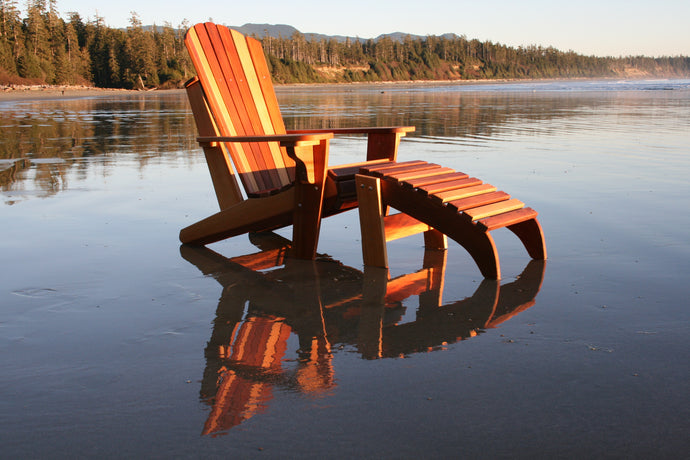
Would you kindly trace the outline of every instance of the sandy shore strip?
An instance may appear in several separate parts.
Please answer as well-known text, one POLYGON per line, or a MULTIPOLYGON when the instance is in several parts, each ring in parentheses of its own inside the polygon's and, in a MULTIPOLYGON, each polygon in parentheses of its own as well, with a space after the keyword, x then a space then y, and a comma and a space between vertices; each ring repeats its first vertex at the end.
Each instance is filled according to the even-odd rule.
MULTIPOLYGON (((181 89, 163 89, 135 90, 102 88, 83 86, 48 85, 0 85, 0 102, 12 101, 70 98, 105 96, 124 93, 128 94, 166 91, 185 91, 181 89)), ((494 84, 500 83, 544 81, 557 81, 550 79, 542 79, 538 80, 528 79, 473 79, 471 80, 430 80, 396 81, 317 83, 292 83, 286 84, 274 83, 275 88, 303 87, 307 86, 316 87, 349 86, 357 87, 368 86, 383 88, 410 85, 426 85, 430 86, 449 85, 494 84)))
MULTIPOLYGON (((52 85, 0 85, 0 102, 28 100, 33 100, 108 96, 116 94, 130 94, 154 92, 181 92, 185 89, 160 89, 134 90, 80 86, 52 85)), ((276 88, 330 87, 337 86, 345 87, 349 86, 356 87, 370 86, 376 88, 388 88, 410 86, 433 86, 482 85, 513 83, 517 84, 522 83, 569 81, 589 81, 618 80, 614 78, 580 78, 576 77, 568 79, 549 78, 539 79, 479 79, 457 80, 416 80, 382 81, 341 82, 305 83, 290 83, 284 84, 273 82, 276 88)))
POLYGON ((115 94, 130 93, 136 93, 141 91, 121 89, 108 89, 84 86, 63 86, 41 85, 32 86, 18 85, 11 85, 9 86, 0 86, 0 101, 40 100, 45 99, 75 98, 83 97, 106 96, 115 94))

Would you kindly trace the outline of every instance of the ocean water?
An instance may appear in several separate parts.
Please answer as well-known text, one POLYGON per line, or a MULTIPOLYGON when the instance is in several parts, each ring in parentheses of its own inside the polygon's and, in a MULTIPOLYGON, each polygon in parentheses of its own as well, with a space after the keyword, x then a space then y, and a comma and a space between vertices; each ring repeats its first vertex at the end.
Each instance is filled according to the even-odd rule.
MULTIPOLYGON (((202 249, 179 247, 178 230, 218 210, 186 97, 182 92, 123 93, 82 98, 61 97, 45 100, 0 100, 0 266, 0 445, 6 458, 129 457, 407 458, 412 456, 505 458, 548 457, 680 458, 690 449, 689 284, 690 260, 688 197, 690 193, 690 80, 580 81, 508 83, 287 86, 276 89, 288 129, 397 125, 417 126, 400 144, 399 160, 422 159, 463 171, 500 187, 538 211, 548 250, 547 262, 532 262, 517 239, 505 229, 493 232, 500 255, 503 280, 485 281, 464 248, 451 241, 446 252, 425 251, 421 235, 389 243, 390 272, 363 268, 357 212, 349 212, 324 220, 316 263, 281 258, 290 227, 270 235, 238 236, 202 249)), ((357 162, 364 154, 366 139, 346 135, 331 142, 330 164, 357 162)))

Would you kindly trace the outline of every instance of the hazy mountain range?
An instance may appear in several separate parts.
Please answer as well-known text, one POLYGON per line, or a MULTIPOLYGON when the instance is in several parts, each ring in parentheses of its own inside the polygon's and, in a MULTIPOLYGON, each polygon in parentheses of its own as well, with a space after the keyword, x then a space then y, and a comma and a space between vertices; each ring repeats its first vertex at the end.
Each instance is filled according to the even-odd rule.
MULTIPOLYGON (((300 31, 293 26, 281 24, 250 24, 239 26, 228 26, 246 35, 254 35, 259 38, 264 38, 267 36, 274 38, 282 37, 283 38, 290 38, 296 32, 302 34, 307 40, 316 41, 334 39, 340 42, 345 42, 348 38, 352 41, 366 41, 370 38, 335 35, 328 35, 316 33, 305 33, 300 31)), ((401 32, 393 32, 395 33, 383 34, 372 39, 375 41, 385 37, 389 38, 392 40, 402 42, 407 35, 413 39, 420 39, 425 37, 401 32)), ((449 39, 457 38, 456 34, 450 33, 441 36, 449 39)))

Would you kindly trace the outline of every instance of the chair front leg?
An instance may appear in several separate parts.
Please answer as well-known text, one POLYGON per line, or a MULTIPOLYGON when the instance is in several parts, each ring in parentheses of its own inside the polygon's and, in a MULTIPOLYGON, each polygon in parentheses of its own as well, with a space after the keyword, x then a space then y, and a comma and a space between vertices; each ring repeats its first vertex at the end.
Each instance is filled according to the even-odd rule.
POLYGON ((314 259, 317 251, 322 213, 329 143, 327 139, 316 145, 300 148, 288 148, 288 154, 296 160, 297 174, 295 196, 295 205, 293 213, 293 256, 302 259, 314 259))
POLYGON ((324 191, 324 185, 322 181, 320 184, 312 184, 299 182, 296 184, 295 207, 293 214, 293 256, 302 259, 315 259, 319 237, 324 191))

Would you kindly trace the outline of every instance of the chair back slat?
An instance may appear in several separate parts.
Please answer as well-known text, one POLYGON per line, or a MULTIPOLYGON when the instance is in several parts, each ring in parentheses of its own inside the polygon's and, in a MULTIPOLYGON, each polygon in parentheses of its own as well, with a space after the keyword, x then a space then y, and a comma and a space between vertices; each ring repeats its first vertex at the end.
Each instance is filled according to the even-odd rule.
MULTIPOLYGON (((237 31, 223 28, 223 32, 230 32, 235 44, 251 97, 245 107, 252 108, 252 101, 258 113, 260 123, 264 134, 284 134, 285 130, 274 89, 272 85, 261 43, 250 37, 245 37, 237 31), (264 84, 261 84, 257 71, 257 67, 265 67, 266 72, 262 77, 264 84), (254 44, 252 54, 249 47, 250 42, 254 44), (273 104, 268 103, 270 97, 273 104), (270 115, 273 110, 273 117, 270 115)), ((270 149, 271 165, 275 167, 281 181, 291 182, 286 170, 285 158, 277 143, 264 144, 270 149)))
POLYGON ((248 49, 252 58, 259 84, 261 88, 273 126, 275 133, 284 133, 286 130, 273 85, 269 69, 266 62, 262 45, 260 41, 252 38, 247 38, 248 49))
MULTIPOLYGON (((218 129, 218 136, 244 136, 284 134, 285 129, 260 42, 225 27, 209 23, 195 25, 186 34, 185 41, 218 129)), ((277 143, 266 143, 234 143, 228 145, 231 157, 248 196, 262 195, 283 189, 294 182, 294 163, 277 143)))

